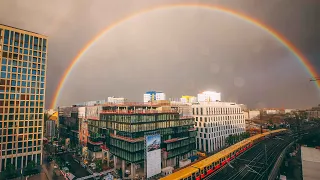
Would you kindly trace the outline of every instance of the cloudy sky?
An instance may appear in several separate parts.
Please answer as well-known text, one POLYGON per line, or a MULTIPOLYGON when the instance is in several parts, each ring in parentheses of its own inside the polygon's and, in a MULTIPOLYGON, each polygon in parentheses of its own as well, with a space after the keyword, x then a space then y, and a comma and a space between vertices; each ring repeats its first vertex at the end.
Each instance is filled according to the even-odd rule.
MULTIPOLYGON (((132 101, 142 101, 144 92, 148 90, 155 90, 164 91, 168 97, 179 97, 183 95, 194 95, 204 90, 214 90, 222 92, 223 100, 247 104, 251 107, 285 107, 292 108, 313 106, 319 103, 319 91, 313 83, 309 82, 310 76, 305 68, 293 54, 269 34, 257 27, 243 20, 227 14, 198 7, 178 7, 153 11, 139 15, 120 24, 105 34, 82 56, 66 81, 58 101, 58 105, 68 105, 84 101, 104 99, 109 96, 123 96, 132 101)), ((10 0, 0 0, 0 23, 41 33, 49 36, 49 56, 47 78, 46 105, 49 106, 63 73, 77 54, 91 39, 108 26, 132 14, 153 7, 181 3, 199 3, 214 4, 229 8, 253 17, 268 25, 282 34, 296 46, 306 56, 316 69, 320 73, 320 4, 314 0, 237 0, 201 1, 155 0, 151 1, 145 0, 134 1, 122 0, 57 0, 53 1, 45 0, 30 0, 26 1, 10 0)))

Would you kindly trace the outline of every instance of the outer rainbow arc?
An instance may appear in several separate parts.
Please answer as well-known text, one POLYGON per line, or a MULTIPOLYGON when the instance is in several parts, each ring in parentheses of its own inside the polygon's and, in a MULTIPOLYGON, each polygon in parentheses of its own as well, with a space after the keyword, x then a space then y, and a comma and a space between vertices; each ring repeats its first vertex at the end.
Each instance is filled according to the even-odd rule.
MULTIPOLYGON (((316 71, 312 65, 302 53, 290 42, 282 35, 276 31, 254 18, 250 17, 246 15, 227 8, 215 5, 205 4, 176 4, 172 5, 166 5, 150 8, 137 12, 115 22, 107 27, 103 30, 85 45, 73 60, 69 67, 65 71, 60 81, 54 94, 54 97, 51 104, 51 108, 55 108, 58 98, 65 82, 68 76, 76 64, 79 60, 92 45, 97 41, 106 33, 117 26, 126 21, 143 14, 153 11, 163 9, 178 7, 197 7, 214 10, 226 13, 233 16, 247 21, 259 27, 267 32, 284 45, 290 51, 294 54, 305 67, 309 73, 313 77, 317 77, 318 75, 316 71)), ((320 88, 320 82, 315 82, 318 88, 320 88)))

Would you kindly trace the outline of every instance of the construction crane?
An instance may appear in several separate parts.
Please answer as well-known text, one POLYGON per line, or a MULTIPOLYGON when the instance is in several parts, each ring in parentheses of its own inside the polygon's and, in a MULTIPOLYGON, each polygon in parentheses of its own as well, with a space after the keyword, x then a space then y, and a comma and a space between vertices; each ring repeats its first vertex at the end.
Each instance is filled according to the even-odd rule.
POLYGON ((311 78, 310 81, 320 81, 320 77, 313 77, 315 78, 311 78))

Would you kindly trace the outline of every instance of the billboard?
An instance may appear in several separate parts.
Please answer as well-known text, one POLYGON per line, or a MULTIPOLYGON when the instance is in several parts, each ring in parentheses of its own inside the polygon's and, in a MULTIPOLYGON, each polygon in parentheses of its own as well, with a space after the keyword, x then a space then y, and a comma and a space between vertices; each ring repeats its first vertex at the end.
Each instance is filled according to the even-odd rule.
POLYGON ((160 149, 161 138, 160 134, 155 134, 153 135, 149 135, 145 136, 146 150, 146 166, 147 178, 149 178, 153 176, 161 173, 161 147, 160 149))

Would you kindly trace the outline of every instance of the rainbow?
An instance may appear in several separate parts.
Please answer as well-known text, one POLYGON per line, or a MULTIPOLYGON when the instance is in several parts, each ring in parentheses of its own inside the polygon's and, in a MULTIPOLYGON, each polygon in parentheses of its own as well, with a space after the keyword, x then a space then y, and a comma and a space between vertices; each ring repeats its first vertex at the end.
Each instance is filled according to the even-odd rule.
MULTIPOLYGON (((87 43, 76 56, 73 60, 69 66, 65 71, 55 91, 53 99, 51 103, 51 108, 55 107, 61 91, 63 87, 66 80, 71 72, 73 68, 83 55, 102 37, 109 31, 113 29, 119 25, 133 18, 147 13, 152 11, 166 9, 170 8, 185 7, 196 7, 213 10, 215 11, 222 12, 241 19, 246 21, 260 28, 271 35, 282 44, 297 57, 297 58, 305 68, 312 78, 314 78, 318 76, 316 71, 312 65, 302 53, 289 41, 285 37, 279 33, 256 19, 253 18, 246 15, 227 8, 215 5, 206 4, 202 4, 196 3, 198 4, 185 4, 163 5, 139 11, 121 19, 108 26, 87 43)), ((315 82, 317 87, 320 88, 320 82, 315 82)))

